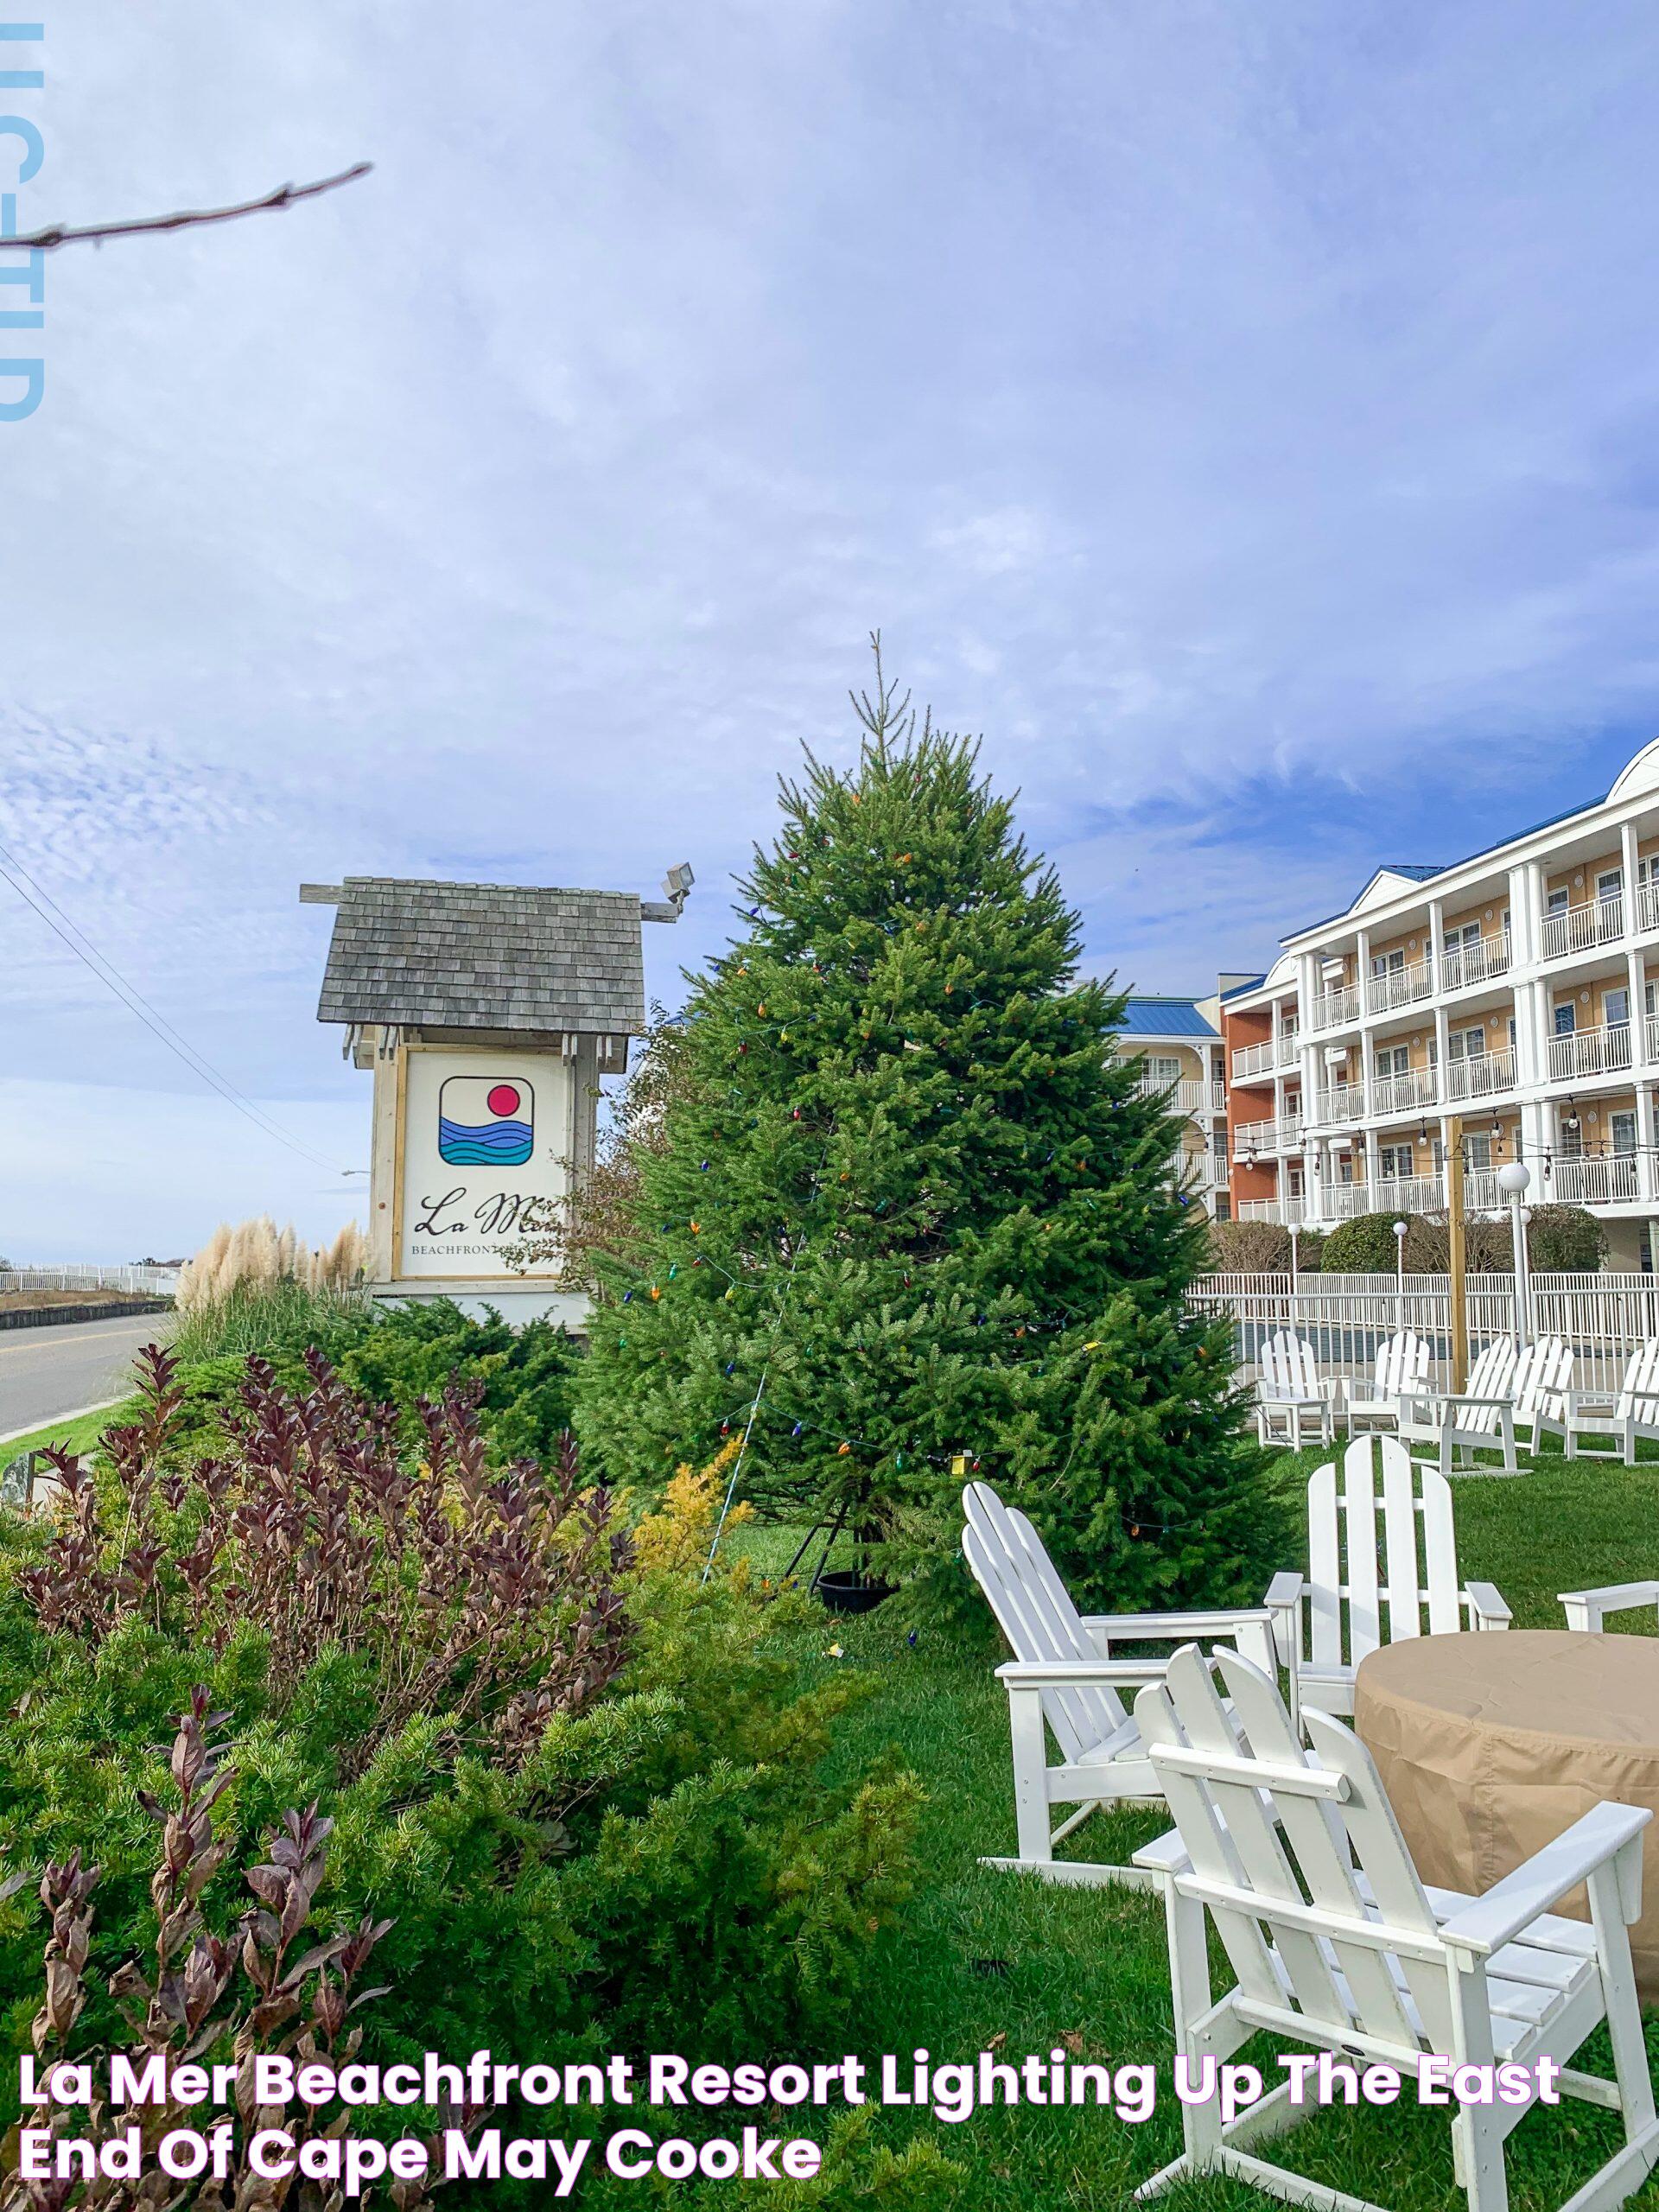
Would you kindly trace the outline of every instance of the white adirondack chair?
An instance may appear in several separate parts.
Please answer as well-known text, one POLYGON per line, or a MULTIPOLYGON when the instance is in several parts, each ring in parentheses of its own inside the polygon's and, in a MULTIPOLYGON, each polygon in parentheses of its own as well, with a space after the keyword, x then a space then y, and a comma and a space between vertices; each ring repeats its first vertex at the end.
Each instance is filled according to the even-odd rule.
POLYGON ((1257 1391, 1257 1420, 1259 1440, 1265 1447, 1278 1444, 1298 1449, 1306 1436, 1328 1444, 1333 1442, 1333 1378, 1320 1378, 1313 1344, 1287 1329, 1274 1333, 1262 1347, 1257 1391))
MULTIPOLYGON (((1659 2126, 1643 2044, 1627 1928, 1639 1915, 1645 1808, 1602 1802, 1479 1897, 1426 1887, 1420 1878, 1368 1750, 1343 1723, 1313 1709, 1303 1715, 1316 1757, 1307 1758, 1270 1678, 1232 1651, 1214 1660, 1232 1701, 1230 1713, 1198 1652, 1186 1649, 1136 1698, 1136 1720, 1178 1826, 1135 1857, 1165 1888, 1176 2041, 1193 2076, 1209 2056, 1223 2063, 1260 2030, 1289 2038, 1293 2051, 1323 2050, 1349 2062, 1390 2064, 1411 2082, 1431 2056, 1464 2064, 1557 2063, 1560 2091, 1619 2113, 1624 2142, 1568 2202, 1572 2212, 1611 2212, 1634 2194, 1659 2159, 1659 2126), (1567 2064, 1605 2018, 1611 2044, 1614 2080, 1578 2072, 1567 2064), (1213 2001, 1205 1930, 1206 1912, 1227 1955, 1233 1985, 1213 2001), (1590 1925, 1553 1910, 1580 1883, 1589 1887, 1590 1925)), ((1284 2201, 1337 2212, 1377 2212, 1374 2204, 1269 2162, 1253 2148, 1319 2107, 1311 2098, 1294 2104, 1288 2079, 1226 2125, 1215 2101, 1182 2105, 1185 2152, 1136 2191, 1142 2200, 1205 2172, 1223 2172, 1284 2201)), ((1455 2172, 1471 2212, 1506 2212, 1505 2139, 1536 2099, 1451 2107, 1455 2172)))
POLYGON ((1353 1712, 1353 1680, 1359 1662, 1379 1645, 1420 1635, 1457 1632, 1465 1624, 1478 1630, 1506 1630, 1511 1612, 1491 1584, 1478 1581, 1459 1589, 1450 1486, 1438 1468, 1413 1463, 1398 1437, 1354 1439, 1343 1455, 1340 1485, 1335 1462, 1317 1468, 1307 1484, 1309 1574, 1283 1572, 1274 1577, 1265 1600, 1274 1618, 1279 1656, 1289 1672, 1292 1711, 1297 1713, 1307 1695, 1322 1708, 1345 1713, 1353 1712))
POLYGON ((1351 1437, 1361 1425, 1376 1428, 1394 1428, 1398 1427, 1400 1401, 1403 1396, 1421 1395, 1428 1383, 1431 1364, 1431 1345, 1414 1331, 1402 1330, 1384 1340, 1376 1352, 1371 1384, 1367 1395, 1364 1386, 1350 1384, 1345 1395, 1345 1416, 1351 1437))
POLYGON ((1615 1586, 1605 1586, 1581 1592, 1558 1594, 1564 1610, 1568 1630, 1602 1633, 1606 1613, 1638 1610, 1649 1605, 1659 1608, 1659 1580, 1643 1580, 1615 1586))
POLYGON ((1270 1616, 1262 1609, 1081 1617, 1027 1516, 1007 1506, 988 1484, 976 1480, 965 1486, 963 1553, 1014 1656, 997 1671, 1009 1698, 1018 1856, 982 1859, 988 1867, 1021 1870, 1071 1884, 1095 1885, 1115 1880, 1145 1885, 1133 1868, 1054 1859, 1053 1848, 1101 1807, 1120 1802, 1160 1799, 1135 1723, 1117 1694, 1160 1677, 1167 1657, 1113 1658, 1113 1643, 1179 1643, 1195 1637, 1235 1640, 1270 1667, 1274 1664, 1270 1616), (1080 1808, 1050 1832, 1050 1807, 1056 1803, 1080 1808), (1061 1754, 1058 1765, 1048 1763, 1046 1729, 1061 1754))
POLYGON ((1403 1395, 1400 1401, 1399 1434, 1408 1443, 1431 1444, 1441 1473, 1451 1474, 1460 1462, 1472 1466, 1476 1450, 1499 1451, 1504 1472, 1516 1472, 1513 1390, 1518 1355, 1511 1337, 1493 1338, 1477 1357, 1465 1392, 1403 1395))
MULTIPOLYGON (((1625 1465, 1635 1465, 1637 1440, 1659 1441, 1659 1337, 1649 1338, 1630 1356, 1616 1395, 1597 1390, 1567 1390, 1559 1409, 1539 1416, 1538 1433, 1560 1435, 1567 1458, 1577 1458, 1583 1444, 1602 1439, 1615 1446, 1625 1465)), ((1613 1456, 1598 1452, 1589 1456, 1613 1456)))

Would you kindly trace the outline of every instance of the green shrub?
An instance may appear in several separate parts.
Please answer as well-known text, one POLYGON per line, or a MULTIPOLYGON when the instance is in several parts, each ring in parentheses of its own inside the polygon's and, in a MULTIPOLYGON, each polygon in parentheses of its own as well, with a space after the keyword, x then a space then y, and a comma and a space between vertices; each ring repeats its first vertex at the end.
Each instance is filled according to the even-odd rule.
POLYGON ((240 1281, 222 1298, 180 1309, 169 1344, 176 1357, 189 1364, 226 1357, 242 1358, 255 1354, 276 1360, 298 1358, 308 1346, 327 1346, 343 1329, 350 1330, 365 1313, 365 1302, 355 1293, 310 1287, 290 1277, 240 1281))
MULTIPOLYGON (((765 1602, 741 1568, 697 1579, 715 1503, 715 1478, 683 1477, 632 1551, 603 1493, 575 1491, 573 1465, 493 1469, 465 1392, 426 1412, 421 1458, 400 1449, 394 1417, 346 1392, 321 1362, 302 1393, 255 1365, 223 1452, 197 1461, 181 1441, 179 1382, 162 1357, 147 1362, 145 1421, 114 1434, 95 1480, 67 1465, 67 1508, 55 1522, 0 1522, 0 1856, 16 1869, 81 1853, 101 1866, 95 1969, 146 1945, 154 1830, 140 1795, 164 1789, 163 1745, 200 1683, 233 1733, 235 1778, 220 1801, 226 1860, 201 1897, 209 1926, 228 1927, 238 1903, 234 1869, 285 1808, 317 1802, 335 1824, 318 1915, 333 1928, 391 1919, 375 1965, 392 1990, 374 2016, 378 2046, 397 2056, 435 2047, 590 2055, 659 2043, 664 2018, 687 2048, 779 2050, 832 2034, 875 1936, 908 1892, 917 1786, 883 1767, 829 1789, 819 1774, 838 1715, 870 1685, 850 1674, 798 1694, 794 1669, 804 1599, 765 1602)), ((39 1930, 32 1906, 0 1900, 0 2004, 13 2046, 25 2048, 38 1993, 39 1930)), ((102 1999, 88 2005, 88 2034, 116 2031, 102 1999)))
POLYGON ((1323 1271, 1329 1274, 1386 1272, 1392 1274, 1396 1267, 1396 1242, 1392 1225, 1401 1217, 1393 1212, 1379 1212, 1357 1216, 1336 1226, 1325 1238, 1321 1264, 1323 1271))
POLYGON ((1606 1240, 1600 1224, 1585 1208, 1546 1203, 1531 1206, 1527 1235, 1530 1265, 1535 1271, 1592 1272, 1600 1270, 1606 1250, 1606 1240))

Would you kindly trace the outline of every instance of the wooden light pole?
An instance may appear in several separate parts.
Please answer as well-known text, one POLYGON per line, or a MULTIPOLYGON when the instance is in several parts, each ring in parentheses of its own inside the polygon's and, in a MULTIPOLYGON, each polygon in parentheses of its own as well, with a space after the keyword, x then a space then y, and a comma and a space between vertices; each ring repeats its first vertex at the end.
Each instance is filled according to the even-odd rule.
POLYGON ((1449 1273, 1452 1389, 1455 1394, 1465 1389, 1468 1373, 1468 1351, 1465 1279, 1465 1188, 1463 1143, 1464 1126, 1462 1116, 1453 1116, 1447 1125, 1448 1269, 1449 1273))

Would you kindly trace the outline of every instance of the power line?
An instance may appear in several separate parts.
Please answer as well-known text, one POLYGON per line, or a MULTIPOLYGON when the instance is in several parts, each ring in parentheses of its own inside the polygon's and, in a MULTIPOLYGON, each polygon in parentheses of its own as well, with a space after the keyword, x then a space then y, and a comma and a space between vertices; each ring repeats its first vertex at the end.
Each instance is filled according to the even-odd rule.
POLYGON ((0 874, 72 953, 110 988, 158 1041, 260 1129, 315 1166, 332 1173, 350 1173, 286 1131, 219 1071, 122 976, 4 845, 0 843, 0 874))

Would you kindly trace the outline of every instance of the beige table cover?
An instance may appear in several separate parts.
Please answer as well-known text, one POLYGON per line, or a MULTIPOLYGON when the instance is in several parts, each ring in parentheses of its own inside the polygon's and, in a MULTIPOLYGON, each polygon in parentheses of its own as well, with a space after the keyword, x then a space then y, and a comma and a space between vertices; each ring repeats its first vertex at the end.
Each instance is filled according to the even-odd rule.
MULTIPOLYGON (((1659 1640, 1637 1636, 1541 1631, 1464 1633, 1408 1639, 1369 1654, 1357 1669, 1355 1726, 1373 1756, 1423 1881, 1478 1895, 1602 1801, 1659 1810, 1659 1640)), ((1644 1834, 1643 1917, 1630 1933, 1638 1986, 1644 2002, 1659 2004, 1659 1817, 1644 1834)), ((1559 1909, 1583 1919, 1588 1913, 1582 1889, 1559 1909)))

